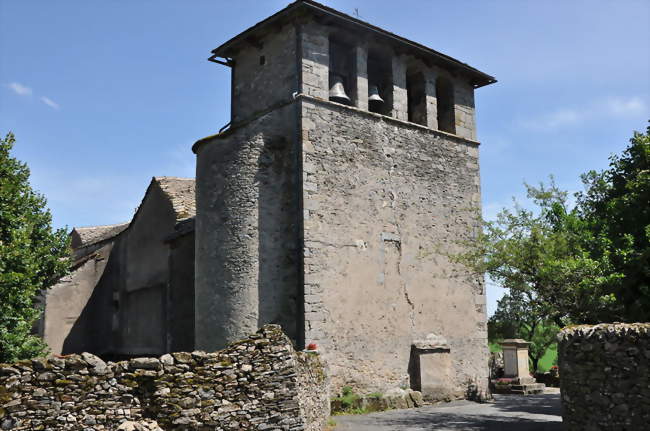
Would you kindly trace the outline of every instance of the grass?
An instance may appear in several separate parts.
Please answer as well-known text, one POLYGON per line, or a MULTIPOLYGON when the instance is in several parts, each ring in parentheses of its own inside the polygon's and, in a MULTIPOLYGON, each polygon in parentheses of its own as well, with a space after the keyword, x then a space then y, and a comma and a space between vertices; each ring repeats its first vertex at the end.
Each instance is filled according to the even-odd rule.
POLYGON ((489 349, 491 353, 501 352, 502 350, 501 346, 497 343, 491 342, 489 342, 489 349))
POLYGON ((355 393, 351 387, 347 386, 342 388, 341 395, 332 399, 332 401, 337 402, 339 405, 340 410, 331 412, 333 416, 342 415, 357 415, 370 413, 376 410, 366 406, 365 407, 363 401, 372 399, 377 400, 382 398, 383 394, 379 392, 375 392, 362 396, 355 393))
POLYGON ((538 365, 538 372, 545 372, 549 371, 552 366, 556 364, 557 360, 557 346, 555 345, 548 348, 543 357, 539 360, 538 365))

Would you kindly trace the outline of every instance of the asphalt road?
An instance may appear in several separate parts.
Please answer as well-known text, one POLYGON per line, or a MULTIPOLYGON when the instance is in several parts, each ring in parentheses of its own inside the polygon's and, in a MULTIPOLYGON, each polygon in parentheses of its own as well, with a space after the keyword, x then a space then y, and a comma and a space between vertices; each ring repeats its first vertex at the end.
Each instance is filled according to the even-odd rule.
POLYGON ((431 430, 448 431, 468 430, 473 431, 562 431, 560 393, 556 390, 538 395, 521 396, 513 395, 495 395, 495 402, 481 404, 465 401, 460 401, 415 409, 395 410, 364 415, 349 415, 332 417, 336 423, 334 431, 427 431, 431 430))

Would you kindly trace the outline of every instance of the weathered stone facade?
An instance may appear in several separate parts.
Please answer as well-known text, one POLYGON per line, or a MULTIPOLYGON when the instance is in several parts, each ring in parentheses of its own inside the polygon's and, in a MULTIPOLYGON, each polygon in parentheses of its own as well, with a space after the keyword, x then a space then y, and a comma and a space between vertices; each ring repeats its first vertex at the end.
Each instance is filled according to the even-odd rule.
MULTIPOLYGON (((14 364, 0 364, 0 429, 25 430, 114 430, 127 421, 139 422, 146 418, 155 421, 162 430, 237 430, 244 429, 267 430, 321 430, 329 415, 329 394, 326 373, 317 355, 294 351, 290 341, 277 326, 266 326, 255 334, 219 352, 207 353, 198 351, 167 354, 159 358, 137 358, 116 363, 106 362, 88 353, 21 362, 14 364)), ((119 429, 135 429, 135 425, 126 424, 119 429)))
POLYGON ((196 271, 195 285, 196 303, 196 347, 208 350, 225 344, 255 330, 260 325, 277 322, 294 341, 299 340, 300 309, 301 301, 300 286, 299 197, 297 190, 298 177, 296 140, 291 139, 291 119, 295 117, 295 106, 284 106, 221 136, 217 145, 205 145, 198 149, 197 164, 196 271))
POLYGON ((480 204, 479 152, 475 124, 474 89, 495 82, 493 78, 457 60, 309 0, 299 0, 214 50, 211 60, 232 67, 232 121, 219 134, 197 141, 196 213, 188 182, 154 180, 131 224, 104 242, 83 245, 76 257, 85 259, 68 286, 57 285, 49 294, 51 328, 64 321, 70 325, 58 339, 54 353, 88 351, 111 358, 195 349, 217 350, 269 323, 280 325, 299 349, 314 342, 330 365, 334 391, 349 385, 360 393, 411 387, 431 400, 460 398, 468 393, 485 394, 488 382, 485 295, 482 277, 473 276, 447 258, 478 233, 480 204), (330 97, 330 88, 336 81, 345 98, 330 97), (382 102, 370 98, 371 89, 382 102), (81 293, 73 302, 68 295, 81 293))
POLYGON ((474 89, 495 80, 465 64, 309 0, 300 0, 214 50, 211 59, 233 68, 233 103, 231 123, 226 131, 198 141, 193 148, 197 156, 196 278, 196 347, 207 349, 218 347, 264 323, 280 323, 298 346, 317 342, 331 369, 335 390, 349 384, 362 393, 416 385, 427 365, 428 399, 464 397, 470 385, 480 393, 487 391, 487 343, 484 281, 450 262, 446 256, 459 250, 459 243, 472 239, 479 230, 480 182, 474 111, 474 89), (446 349, 434 349, 414 365, 414 343, 429 336, 446 338, 446 349), (350 98, 346 106, 329 99, 334 74, 350 98), (376 87, 384 101, 380 107, 369 102, 369 86, 376 87))
POLYGON ((635 323, 631 324, 615 323, 613 324, 585 325, 566 328, 558 336, 560 382, 563 410, 563 423, 568 431, 646 430, 650 421, 650 323, 635 323))
POLYGON ((330 363, 336 387, 351 383, 371 392, 409 384, 407 368, 413 342, 432 333, 445 336, 450 348, 448 369, 438 368, 437 373, 451 375, 440 398, 464 395, 468 381, 487 382, 487 347, 485 325, 484 294, 482 280, 471 277, 452 265, 443 254, 457 248, 455 242, 472 238, 479 228, 472 207, 479 208, 478 146, 474 143, 380 116, 330 103, 304 98, 302 102, 303 168, 305 307, 306 340, 321 344, 330 363))

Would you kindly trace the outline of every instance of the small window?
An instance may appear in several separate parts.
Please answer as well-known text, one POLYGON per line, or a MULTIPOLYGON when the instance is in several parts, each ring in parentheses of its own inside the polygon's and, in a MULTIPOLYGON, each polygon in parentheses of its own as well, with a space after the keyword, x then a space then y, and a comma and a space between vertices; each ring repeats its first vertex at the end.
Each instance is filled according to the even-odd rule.
POLYGON ((261 65, 265 65, 266 61, 265 56, 263 55, 261 56, 260 56, 259 60, 259 64, 261 65))
POLYGON ((426 126, 427 125, 426 108, 426 103, 425 82, 423 73, 418 71, 408 70, 406 78, 407 96, 408 121, 426 126))
POLYGON ((455 124, 454 95, 454 90, 451 80, 445 77, 439 77, 436 81, 437 116, 438 124, 438 129, 446 132, 455 134, 456 132, 455 124))

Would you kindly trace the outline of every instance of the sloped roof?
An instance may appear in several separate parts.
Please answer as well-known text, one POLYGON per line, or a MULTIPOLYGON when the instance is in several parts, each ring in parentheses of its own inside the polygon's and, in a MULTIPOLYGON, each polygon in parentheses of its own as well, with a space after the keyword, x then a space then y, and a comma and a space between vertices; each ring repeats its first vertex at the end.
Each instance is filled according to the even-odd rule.
POLYGON ((351 26, 360 30, 372 33, 387 43, 394 44, 413 51, 450 69, 462 71, 470 77, 475 88, 491 84, 496 82, 495 78, 475 68, 452 57, 368 23, 312 0, 296 0, 283 9, 251 27, 214 49, 209 60, 218 62, 217 57, 227 58, 231 56, 239 43, 273 25, 286 20, 295 12, 303 10, 316 15, 325 16, 332 21, 344 25, 351 26))
MULTIPOLYGON (((142 201, 145 200, 153 185, 157 185, 171 204, 176 220, 179 221, 194 217, 196 213, 195 192, 195 180, 191 178, 186 178, 161 176, 153 178, 142 201)), ((75 227, 71 232, 71 245, 73 249, 77 249, 95 244, 111 239, 127 229, 133 220, 130 222, 109 225, 82 227, 75 227)))
POLYGON ((158 184, 160 188, 170 201, 176 216, 176 220, 179 220, 194 216, 196 213, 195 186, 195 180, 191 178, 170 177, 162 176, 160 177, 154 177, 152 181, 158 184))
POLYGON ((72 242, 71 246, 75 249, 95 244, 114 237, 126 229, 129 225, 129 223, 121 223, 118 224, 98 226, 80 227, 76 227, 71 231, 72 242))

